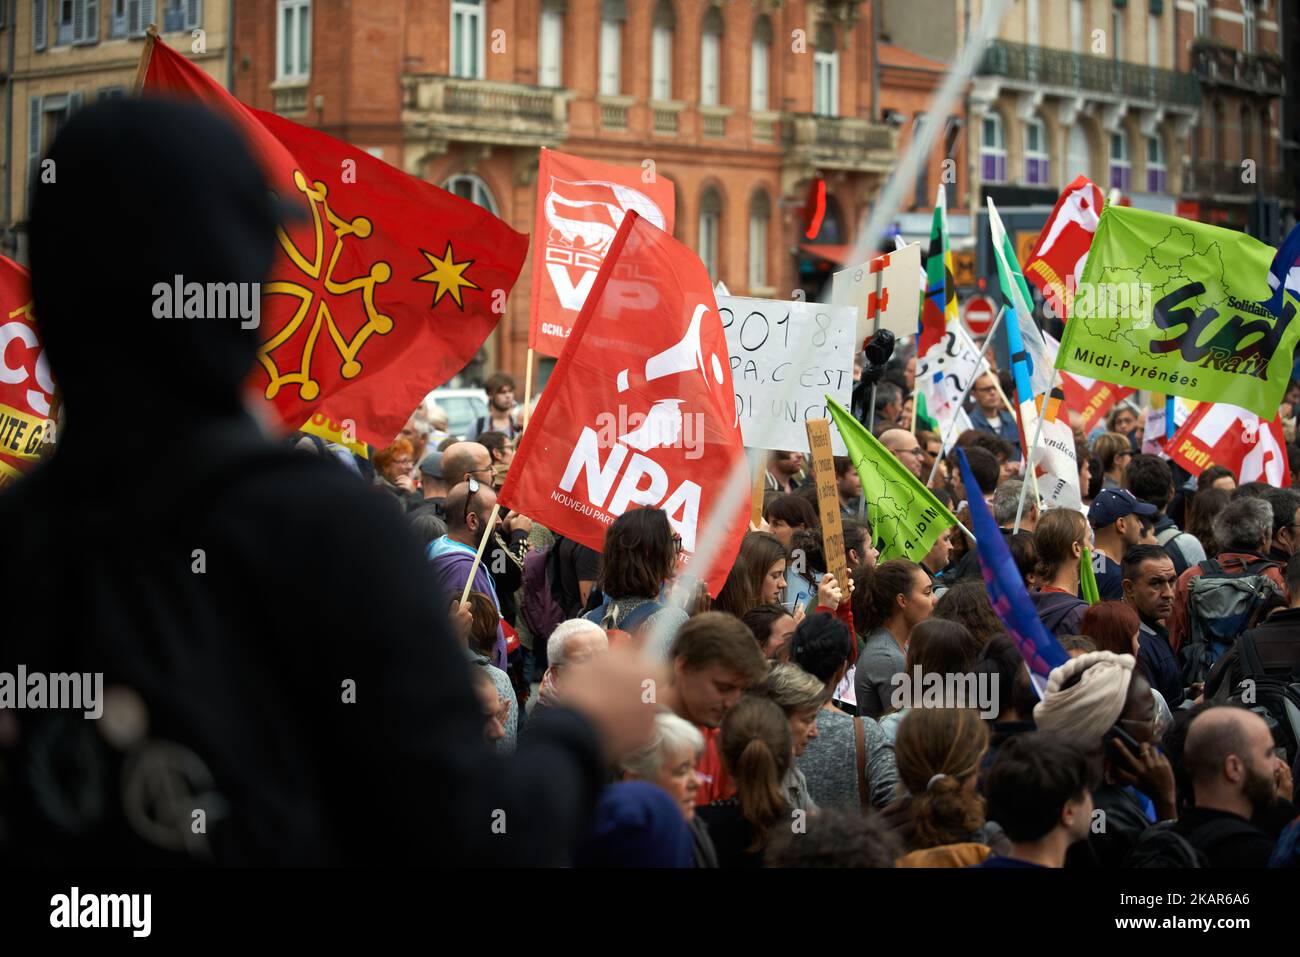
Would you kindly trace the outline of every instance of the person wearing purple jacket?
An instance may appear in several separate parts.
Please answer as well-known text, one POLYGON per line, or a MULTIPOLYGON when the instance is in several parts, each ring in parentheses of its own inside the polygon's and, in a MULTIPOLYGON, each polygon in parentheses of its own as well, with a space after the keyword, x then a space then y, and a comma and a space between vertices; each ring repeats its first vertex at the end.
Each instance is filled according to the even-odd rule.
POLYGON ((1058 637, 1078 634, 1082 618, 1089 605, 1078 597, 1080 581, 1080 558, 1089 540, 1089 525, 1082 513, 1069 508, 1056 508, 1043 513, 1036 526, 1034 535, 1039 557, 1035 578, 1040 589, 1030 594, 1043 625, 1058 637))
MULTIPOLYGON (((496 491, 472 478, 455 486, 449 491, 444 503, 448 532, 428 545, 427 554, 439 585, 451 600, 459 600, 474 564, 479 545, 487 531, 487 524, 496 503, 496 491)), ((500 601, 488 568, 489 556, 485 554, 485 558, 474 571, 472 590, 490 595, 500 615, 500 601)), ((491 657, 492 665, 504 670, 506 666, 506 646, 504 632, 498 621, 497 638, 491 657)))

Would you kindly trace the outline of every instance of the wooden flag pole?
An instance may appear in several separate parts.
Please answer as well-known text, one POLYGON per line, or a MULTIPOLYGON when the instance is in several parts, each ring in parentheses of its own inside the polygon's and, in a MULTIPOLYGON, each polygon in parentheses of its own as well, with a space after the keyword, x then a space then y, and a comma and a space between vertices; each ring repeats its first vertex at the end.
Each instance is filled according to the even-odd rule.
POLYGON ((530 409, 532 393, 532 381, 534 361, 534 349, 530 346, 527 351, 526 363, 524 405, 520 420, 520 431, 526 429, 530 415, 530 409))
POLYGON ((465 603, 472 588, 474 579, 481 564, 483 555, 487 545, 492 537, 493 530, 499 516, 500 506, 499 502, 494 505, 489 519, 460 599, 461 604, 465 603))
MULTIPOLYGON (((138 96, 142 89, 148 70, 154 45, 157 41, 158 35, 156 24, 151 23, 146 30, 145 42, 142 49, 133 84, 133 93, 138 96)), ((229 37, 226 42, 230 42, 229 37)))

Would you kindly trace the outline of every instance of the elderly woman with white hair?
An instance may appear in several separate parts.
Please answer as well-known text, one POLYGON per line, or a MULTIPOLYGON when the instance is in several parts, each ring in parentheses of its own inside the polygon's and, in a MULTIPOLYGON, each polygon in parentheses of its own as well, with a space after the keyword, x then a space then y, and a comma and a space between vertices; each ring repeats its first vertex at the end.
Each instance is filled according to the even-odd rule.
POLYGON ((1066 866, 1123 867, 1141 832, 1155 822, 1177 819, 1174 774, 1169 761, 1158 748, 1159 734, 1156 702, 1149 682, 1135 667, 1135 656, 1100 650, 1074 658, 1050 672, 1046 693, 1033 711, 1037 728, 1056 732, 1088 753, 1094 781, 1101 781, 1093 790, 1094 812, 1103 811, 1105 827, 1092 829, 1089 840, 1070 849, 1066 866))
POLYGON ((537 703, 533 709, 559 705, 563 700, 564 677, 574 666, 590 659, 595 655, 608 651, 609 645, 607 632, 599 625, 584 619, 571 619, 558 624, 547 641, 547 655, 548 667, 541 680, 537 703))
POLYGON ((695 799, 701 783, 695 767, 703 753, 705 744, 702 733, 690 722, 665 709, 656 714, 652 738, 645 747, 625 758, 619 763, 625 779, 638 779, 660 786, 676 801, 691 831, 696 867, 715 868, 719 866, 716 852, 704 821, 697 817, 695 799))
MULTIPOLYGON (((776 703, 783 711, 790 726, 792 741, 792 759, 803 755, 810 740, 818 737, 817 716, 831 695, 831 688, 795 664, 778 663, 773 666, 766 679, 750 691, 776 703)), ((782 783, 790 808, 815 813, 819 808, 809 791, 805 775, 795 762, 791 761, 790 768, 782 783)))

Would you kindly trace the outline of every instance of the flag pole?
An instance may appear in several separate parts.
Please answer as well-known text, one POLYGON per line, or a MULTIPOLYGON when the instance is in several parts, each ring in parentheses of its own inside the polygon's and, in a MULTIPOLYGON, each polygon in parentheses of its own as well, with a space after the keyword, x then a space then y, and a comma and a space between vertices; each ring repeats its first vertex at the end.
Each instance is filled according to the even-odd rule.
POLYGON ((500 504, 498 501, 494 506, 489 518, 481 540, 465 586, 460 599, 461 604, 465 603, 472 588, 473 582, 481 563, 486 546, 491 537, 499 515, 500 504))
MULTIPOLYGON (((1053 373, 1043 397, 1043 404, 1037 410, 1037 422, 1035 428, 1033 441, 1025 456, 1026 468, 1032 473, 1034 467, 1032 460, 1040 441, 1047 402, 1056 382, 1058 371, 1054 368, 1053 373)), ((1013 533, 1019 533, 1029 482, 1022 482, 1013 533)))
POLYGON ((534 349, 530 346, 527 351, 526 362, 524 404, 520 424, 520 431, 526 429, 529 417, 532 392, 532 381, 534 361, 534 349))
MULTIPOLYGON (((942 445, 939 456, 937 456, 926 484, 928 488, 937 473, 938 466, 944 455, 952 436, 952 430, 956 427, 957 417, 954 415, 952 420, 942 437, 942 445)), ((1006 308, 1003 304, 996 316, 979 354, 979 360, 982 361, 1004 316, 1006 308)), ((975 380, 978 376, 972 375, 961 396, 956 404, 958 408, 964 405, 975 380)))
MULTIPOLYGON (((156 23, 151 23, 147 29, 144 44, 141 52, 133 85, 133 93, 138 96, 142 89, 151 60, 154 45, 157 41, 158 35, 156 23)), ((227 42, 231 42, 228 37, 227 42)))

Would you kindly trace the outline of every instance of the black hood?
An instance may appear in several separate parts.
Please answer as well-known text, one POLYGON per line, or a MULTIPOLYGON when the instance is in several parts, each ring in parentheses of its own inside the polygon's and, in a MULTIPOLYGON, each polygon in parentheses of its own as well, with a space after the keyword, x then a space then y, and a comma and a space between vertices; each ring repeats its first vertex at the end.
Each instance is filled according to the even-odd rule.
POLYGON ((276 202, 237 129, 201 106, 162 99, 120 99, 101 102, 75 113, 55 141, 43 166, 52 182, 37 182, 31 220, 31 263, 35 314, 50 364, 67 410, 67 439, 77 448, 103 445, 139 451, 142 442, 181 422, 188 428, 237 413, 241 388, 254 361, 261 330, 241 327, 240 318, 156 318, 157 284, 174 286, 176 275, 190 283, 261 283, 268 273, 275 244, 276 202))

